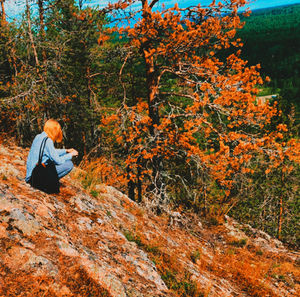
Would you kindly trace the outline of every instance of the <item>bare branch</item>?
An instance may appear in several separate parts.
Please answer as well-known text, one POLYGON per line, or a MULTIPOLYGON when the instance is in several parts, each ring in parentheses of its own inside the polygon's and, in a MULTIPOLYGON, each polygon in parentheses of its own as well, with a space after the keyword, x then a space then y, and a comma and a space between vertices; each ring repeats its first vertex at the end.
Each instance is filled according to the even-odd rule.
POLYGON ((35 87, 37 83, 42 82, 42 80, 40 80, 32 82, 32 84, 29 90, 20 94, 17 95, 13 97, 2 99, 1 102, 10 102, 10 103, 15 100, 19 98, 24 98, 24 97, 29 95, 35 92, 34 87, 35 87))
POLYGON ((160 0, 152 0, 152 1, 149 6, 150 8, 154 8, 152 7, 160 0))
POLYGON ((126 96, 126 89, 125 84, 122 80, 122 76, 123 70, 125 66, 128 59, 132 53, 131 51, 129 52, 128 52, 125 58, 122 66, 119 73, 119 80, 123 88, 123 105, 125 104, 126 96))
POLYGON ((175 96, 188 98, 194 100, 195 100, 195 97, 191 95, 181 93, 169 92, 160 92, 160 94, 164 95, 175 96))

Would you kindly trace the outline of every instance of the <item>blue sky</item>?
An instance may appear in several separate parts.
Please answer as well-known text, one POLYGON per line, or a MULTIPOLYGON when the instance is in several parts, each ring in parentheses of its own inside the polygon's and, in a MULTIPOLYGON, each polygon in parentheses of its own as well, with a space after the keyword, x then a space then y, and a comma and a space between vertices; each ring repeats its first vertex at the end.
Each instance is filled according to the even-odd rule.
MULTIPOLYGON (((284 5, 291 4, 300 3, 300 0, 251 0, 250 7, 251 9, 255 9, 269 7, 284 5)), ((161 3, 165 3, 168 6, 173 6, 176 2, 181 4, 179 5, 181 6, 198 5, 200 2, 202 5, 206 5, 211 4, 212 0, 160 0, 161 3)), ((98 5, 102 7, 106 5, 106 3, 110 2, 111 1, 91 0, 90 3, 93 3, 98 5)), ((115 2, 117 1, 113 1, 111 2, 115 2)))
MULTIPOLYGON (((252 0, 249 6, 252 10, 254 9, 284 5, 291 4, 300 3, 300 0, 252 0)), ((10 17, 15 17, 21 14, 24 10, 24 6, 25 0, 5 0, 5 4, 7 15, 10 17)), ((167 6, 173 6, 177 1, 182 7, 192 5, 196 5, 200 3, 204 6, 210 4, 212 0, 160 0, 159 3, 163 3, 167 6)), ((117 2, 114 0, 89 0, 85 1, 90 5, 97 5, 100 7, 106 6, 108 2, 117 2)))

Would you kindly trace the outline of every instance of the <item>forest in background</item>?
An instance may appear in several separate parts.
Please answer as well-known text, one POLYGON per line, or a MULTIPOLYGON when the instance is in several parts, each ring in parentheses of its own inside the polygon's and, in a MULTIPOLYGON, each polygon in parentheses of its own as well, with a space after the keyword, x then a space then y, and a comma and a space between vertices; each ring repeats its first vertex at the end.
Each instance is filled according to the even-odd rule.
MULTIPOLYGON (((283 121, 289 125, 292 134, 299 138, 300 112, 300 4, 293 5, 254 10, 249 18, 242 18, 246 25, 236 34, 242 39, 244 44, 241 55, 243 59, 248 61, 252 66, 260 62, 261 68, 260 72, 264 77, 269 76, 271 80, 262 87, 261 96, 274 94, 279 95, 275 100, 279 103, 282 113, 283 121)), ((261 228, 274 235, 274 218, 271 214, 270 210, 272 203, 266 203, 266 194, 262 194, 269 191, 269 202, 274 198, 274 194, 271 194, 272 189, 268 188, 268 181, 262 178, 258 187, 244 197, 244 201, 240 201, 233 210, 231 214, 241 221, 254 223, 256 227, 261 228), (265 215, 270 217, 268 220, 263 219, 265 215), (264 207, 270 209, 265 212, 264 207)), ((296 234, 295 239, 298 238, 297 243, 299 246, 299 230, 294 230, 293 226, 296 226, 299 221, 299 193, 297 189, 292 187, 293 183, 285 185, 281 184, 285 191, 294 191, 298 197, 295 201, 295 217, 289 222, 288 207, 286 210, 286 227, 296 234)), ((299 171, 295 176, 299 181, 299 171)))
MULTIPOLYGON (((253 65, 259 63, 262 65, 261 74, 270 76, 271 80, 262 94, 281 94, 285 114, 289 114, 293 105, 296 113, 295 119, 299 125, 300 99, 300 54, 299 50, 300 46, 300 4, 256 10, 251 15, 251 17, 243 19, 246 23, 243 29, 239 31, 238 35, 244 42, 242 57, 253 65)), ((297 127, 299 134, 299 126, 297 127)))
POLYGON ((299 5, 257 12, 245 19, 246 25, 243 30, 237 10, 245 1, 233 1, 227 5, 180 9, 178 5, 164 11, 155 11, 156 1, 120 1, 103 9, 82 7, 84 2, 49 0, 26 1, 26 12, 19 23, 8 23, 2 0, 0 43, 2 55, 0 59, 0 129, 15 136, 20 145, 29 146, 34 136, 41 131, 44 121, 49 118, 59 119, 63 129, 65 146, 80 150, 80 166, 88 172, 79 177, 85 188, 96 195, 93 186, 101 182, 114 186, 128 194, 131 199, 144 203, 159 213, 170 207, 182 211, 196 211, 212 224, 217 224, 228 214, 278 237, 291 245, 299 245, 299 148, 296 111, 299 93, 299 54, 295 45, 299 43, 298 24, 299 5), (141 2, 140 21, 134 20, 134 26, 112 26, 120 20, 127 22, 136 16, 128 9, 136 2, 141 2), (268 103, 255 99, 261 89, 268 88, 281 95, 268 103), (262 77, 271 76, 271 82, 265 83, 258 72, 257 62, 261 64, 262 77), (30 6, 34 3, 38 10, 34 13, 30 6))

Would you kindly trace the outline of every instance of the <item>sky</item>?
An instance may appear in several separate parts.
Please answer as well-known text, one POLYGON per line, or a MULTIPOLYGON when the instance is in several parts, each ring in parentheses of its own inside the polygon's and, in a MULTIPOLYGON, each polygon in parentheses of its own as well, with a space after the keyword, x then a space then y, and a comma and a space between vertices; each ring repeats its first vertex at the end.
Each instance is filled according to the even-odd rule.
MULTIPOLYGON (((300 0, 252 0, 249 6, 251 10, 262 8, 291 4, 300 3, 300 0)), ((25 0, 5 0, 5 6, 7 15, 12 18, 17 17, 24 11, 24 6, 25 0)), ((204 6, 210 4, 213 0, 160 0, 159 3, 164 3, 168 7, 173 6, 176 2, 180 3, 180 7, 188 6, 192 5, 196 5, 200 3, 204 6)), ((97 5, 101 8, 106 6, 108 2, 116 2, 116 0, 88 0, 85 2, 89 5, 97 5)))
MULTIPOLYGON (((299 3, 300 3, 300 0, 251 0, 250 8, 253 9, 251 10, 256 9, 270 7, 284 5, 299 3)), ((179 5, 181 6, 198 5, 200 2, 202 5, 206 5, 211 4, 212 0, 162 0, 159 2, 167 4, 165 5, 168 6, 173 6, 176 2, 181 4, 179 5)), ((111 1, 105 0, 92 0, 88 2, 90 2, 99 5, 100 7, 104 7, 107 3, 111 1)))

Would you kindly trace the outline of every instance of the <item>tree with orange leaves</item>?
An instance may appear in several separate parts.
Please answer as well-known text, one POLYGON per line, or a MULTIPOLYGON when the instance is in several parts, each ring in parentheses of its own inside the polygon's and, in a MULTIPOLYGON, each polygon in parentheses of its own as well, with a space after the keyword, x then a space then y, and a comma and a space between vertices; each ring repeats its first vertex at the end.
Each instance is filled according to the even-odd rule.
POLYGON ((236 186, 244 173, 252 173, 251 162, 258 154, 268 154, 277 159, 270 166, 277 166, 288 152, 295 151, 291 147, 298 146, 298 142, 281 143, 282 131, 287 128, 282 124, 270 131, 268 127, 273 117, 279 115, 275 105, 255 99, 258 92, 257 86, 264 83, 258 71, 259 65, 250 67, 239 57, 242 44, 235 36, 237 30, 243 26, 238 15, 238 9, 246 4, 246 0, 234 0, 218 3, 214 1, 206 7, 200 5, 182 8, 176 3, 173 8, 160 7, 157 0, 123 0, 108 6, 114 10, 114 20, 121 20, 121 13, 129 24, 117 29, 121 38, 126 36, 128 52, 120 72, 120 81, 124 88, 124 100, 119 110, 115 114, 107 113, 102 122, 104 127, 113 127, 115 143, 125 148, 129 193, 133 200, 136 187, 140 198, 143 191, 153 193, 159 209, 164 201, 180 192, 194 201, 200 198, 205 201, 207 195, 214 193, 215 187, 219 190, 218 199, 224 207, 219 213, 224 214, 230 209, 236 186), (143 58, 146 96, 133 105, 128 102, 126 86, 121 80, 128 61, 133 54, 139 54, 143 58), (219 58, 219 53, 231 47, 233 53, 225 59, 219 58))

